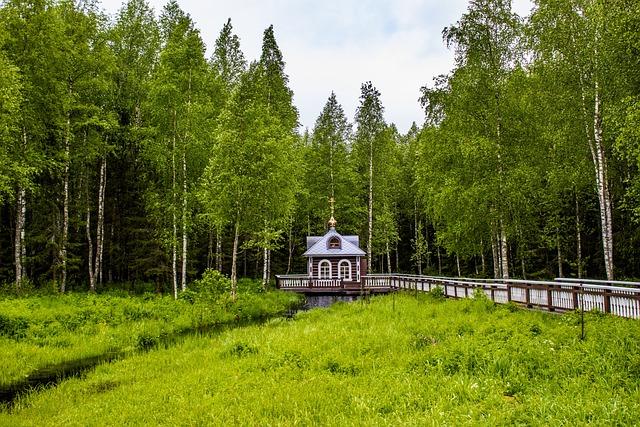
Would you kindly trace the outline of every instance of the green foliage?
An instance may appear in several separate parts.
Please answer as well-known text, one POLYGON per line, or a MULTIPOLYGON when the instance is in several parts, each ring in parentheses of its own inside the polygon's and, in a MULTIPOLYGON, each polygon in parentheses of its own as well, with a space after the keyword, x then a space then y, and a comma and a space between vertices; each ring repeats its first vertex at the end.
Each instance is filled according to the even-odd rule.
POLYGON ((444 292, 444 288, 441 286, 434 286, 428 293, 428 294, 432 299, 437 300, 444 300, 446 297, 444 292))
POLYGON ((179 294, 179 298, 192 303, 196 301, 215 301, 224 294, 230 292, 231 288, 231 280, 217 270, 208 269, 204 273, 202 278, 191 283, 188 289, 179 294))

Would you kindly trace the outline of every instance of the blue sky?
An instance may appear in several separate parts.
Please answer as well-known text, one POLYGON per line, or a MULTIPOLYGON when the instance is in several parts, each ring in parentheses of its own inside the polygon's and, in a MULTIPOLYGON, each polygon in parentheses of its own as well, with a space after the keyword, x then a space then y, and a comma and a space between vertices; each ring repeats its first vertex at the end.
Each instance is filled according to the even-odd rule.
MULTIPOLYGON (((179 0, 180 7, 192 16, 207 46, 212 47, 225 20, 230 17, 246 57, 251 61, 259 56, 263 30, 273 23, 277 41, 283 53, 295 103, 299 110, 302 128, 312 129, 316 119, 331 92, 335 92, 348 117, 352 122, 357 107, 361 83, 371 80, 381 93, 387 122, 396 124, 401 132, 405 132, 413 122, 422 123, 423 113, 417 101, 420 87, 432 81, 433 77, 448 72, 453 66, 453 53, 445 48, 441 36, 442 29, 456 22, 466 9, 468 0, 327 0, 323 1, 265 0, 202 1, 192 0, 179 0)), ((115 14, 122 4, 122 0, 102 0, 102 7, 110 14, 115 14)), ((532 8, 529 0, 514 0, 514 10, 523 16, 532 8)), ((166 1, 162 0, 149 0, 158 15, 166 1)))

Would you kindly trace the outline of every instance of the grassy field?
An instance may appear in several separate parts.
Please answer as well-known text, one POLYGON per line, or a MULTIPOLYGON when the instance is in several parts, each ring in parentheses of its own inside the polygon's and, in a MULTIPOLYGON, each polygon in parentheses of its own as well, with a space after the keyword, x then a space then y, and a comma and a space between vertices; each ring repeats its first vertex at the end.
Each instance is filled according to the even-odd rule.
POLYGON ((214 326, 278 316, 296 304, 296 298, 289 294, 272 292, 263 294, 241 293, 236 303, 223 298, 203 301, 188 299, 174 300, 170 297, 153 295, 135 297, 124 295, 73 294, 49 296, 35 296, 24 298, 6 297, 0 300, 0 358, 2 365, 0 372, 0 387, 19 381, 41 368, 113 352, 127 354, 152 348, 176 335, 214 326))
POLYGON ((521 310, 480 300, 446 300, 398 295, 373 299, 370 303, 337 304, 330 308, 299 313, 294 320, 274 319, 262 325, 238 328, 210 338, 191 338, 174 347, 140 354, 118 362, 102 365, 85 377, 66 380, 58 386, 21 398, 10 411, 0 413, 0 425, 452 425, 468 424, 481 425, 634 425, 640 420, 640 322, 587 313, 586 318, 587 339, 581 342, 579 316, 575 314, 558 315, 521 310))

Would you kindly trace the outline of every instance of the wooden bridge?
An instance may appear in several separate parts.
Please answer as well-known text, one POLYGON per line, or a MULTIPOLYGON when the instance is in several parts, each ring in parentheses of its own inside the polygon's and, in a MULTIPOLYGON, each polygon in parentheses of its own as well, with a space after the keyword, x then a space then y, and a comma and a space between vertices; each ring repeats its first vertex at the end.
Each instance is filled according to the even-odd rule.
POLYGON ((465 298, 472 297, 476 289, 481 289, 489 299, 497 303, 505 303, 512 302, 526 307, 558 312, 577 310, 595 310, 623 317, 640 319, 640 283, 636 282, 558 278, 554 281, 545 281, 453 278, 396 274, 373 274, 364 276, 361 283, 345 282, 340 279, 311 279, 305 275, 296 275, 276 276, 276 286, 280 289, 309 294, 319 293, 352 295, 362 293, 385 293, 401 290, 417 292, 428 292, 437 287, 443 288, 444 296, 454 298, 465 298))

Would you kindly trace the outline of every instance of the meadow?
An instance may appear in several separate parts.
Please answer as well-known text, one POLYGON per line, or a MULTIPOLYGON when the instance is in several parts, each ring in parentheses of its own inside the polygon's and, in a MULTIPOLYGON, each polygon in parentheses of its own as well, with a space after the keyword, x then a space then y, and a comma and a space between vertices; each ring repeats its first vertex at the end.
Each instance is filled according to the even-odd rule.
POLYGON ((209 332, 218 327, 257 321, 282 314, 300 304, 298 296, 279 292, 258 293, 253 283, 249 283, 235 301, 220 293, 188 291, 182 294, 180 299, 175 300, 170 296, 151 294, 133 296, 123 292, 109 292, 105 294, 77 293, 20 297, 5 295, 0 300, 0 358, 2 362, 0 372, 0 389, 23 379, 39 371, 104 355, 122 357, 152 349, 163 344, 169 344, 176 338, 196 332, 209 332))
POLYGON ((227 330, 214 337, 192 337, 173 347, 162 348, 103 365, 83 377, 70 379, 54 387, 24 396, 0 414, 0 425, 425 425, 583 425, 634 425, 640 418, 640 322, 592 313, 586 313, 586 339, 580 340, 580 317, 576 312, 562 315, 523 310, 512 306, 497 306, 486 300, 447 300, 427 295, 395 295, 298 313, 294 319, 275 318, 263 324, 227 330))

